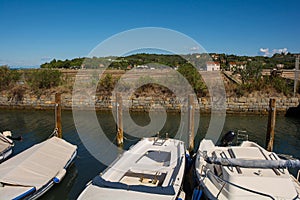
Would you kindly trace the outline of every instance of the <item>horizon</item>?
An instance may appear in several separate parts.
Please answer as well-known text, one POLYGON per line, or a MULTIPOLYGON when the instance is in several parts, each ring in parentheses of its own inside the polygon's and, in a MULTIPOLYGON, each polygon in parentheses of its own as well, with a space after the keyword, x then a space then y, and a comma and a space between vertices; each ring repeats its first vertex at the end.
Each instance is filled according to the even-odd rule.
MULTIPOLYGON (((136 0, 125 2, 120 0, 110 1, 98 1, 92 0, 88 2, 81 0, 73 1, 69 0, 61 1, 57 0, 37 2, 33 0, 24 1, 10 0, 0 0, 0 19, 3 29, 0 34, 0 65, 19 66, 37 66, 55 59, 62 60, 80 57, 86 57, 98 44, 115 35, 131 29, 147 27, 161 27, 177 31, 190 37, 199 43, 206 51, 221 54, 244 56, 271 56, 275 53, 300 53, 300 28, 298 20, 300 16, 298 10, 300 2, 296 0, 282 1, 277 0, 271 1, 266 1, 253 0, 249 2, 239 1, 232 1, 226 2, 219 0, 212 2, 201 2, 193 0, 181 1, 172 1, 168 0, 161 2, 157 0, 141 2, 136 0)), ((183 51, 188 50, 192 53, 198 48, 181 46, 183 51)))
MULTIPOLYGON (((200 53, 182 54, 173 54, 168 52, 164 53, 155 53, 143 52, 140 52, 136 53, 130 53, 123 56, 116 56, 112 55, 106 56, 100 56, 95 58, 105 58, 114 57, 118 58, 125 57, 129 56, 142 54, 153 55, 176 55, 181 56, 197 54, 224 54, 228 56, 232 55, 237 56, 256 57, 268 57, 270 58, 272 56, 260 55, 251 56, 245 55, 230 54, 222 53, 217 53, 213 52, 209 53, 200 53)), ((76 57, 63 59, 59 59, 53 58, 53 59, 46 62, 42 63, 39 65, 30 65, 18 66, 0 65, 1 66, 7 66, 12 69, 36 69, 41 67, 41 64, 49 63, 53 60, 55 59, 56 61, 61 60, 61 61, 72 60, 78 58, 92 58, 96 56, 86 56, 84 57, 76 57)), ((287 52, 285 55, 288 53, 292 54, 293 55, 300 55, 300 52, 287 52)), ((277 53, 275 54, 279 54, 281 53, 277 53)))

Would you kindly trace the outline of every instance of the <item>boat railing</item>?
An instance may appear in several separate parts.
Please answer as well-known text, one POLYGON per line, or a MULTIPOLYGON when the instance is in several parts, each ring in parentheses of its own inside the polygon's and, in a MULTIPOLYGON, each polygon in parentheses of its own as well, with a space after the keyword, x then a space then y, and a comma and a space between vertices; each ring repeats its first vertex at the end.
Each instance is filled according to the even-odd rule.
POLYGON ((161 146, 168 140, 164 138, 160 138, 158 137, 154 139, 153 145, 160 146, 161 146))
POLYGON ((240 144, 244 141, 248 141, 249 138, 247 132, 244 130, 238 130, 237 132, 237 136, 236 143, 239 144, 240 144))
POLYGON ((201 166, 200 175, 202 175, 206 176, 206 171, 203 170, 209 170, 207 169, 209 168, 205 165, 203 165, 201 166), (205 168, 206 169, 204 169, 204 168, 205 168))

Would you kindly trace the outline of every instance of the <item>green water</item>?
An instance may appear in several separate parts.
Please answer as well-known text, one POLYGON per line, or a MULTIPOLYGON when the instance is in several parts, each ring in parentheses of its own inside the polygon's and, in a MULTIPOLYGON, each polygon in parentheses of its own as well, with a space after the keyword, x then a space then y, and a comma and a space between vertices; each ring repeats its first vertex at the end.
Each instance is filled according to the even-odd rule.
MULTIPOLYGON (((78 155, 73 165, 70 167, 66 176, 62 182, 51 189, 41 198, 42 200, 67 199, 76 199, 87 183, 95 176, 107 167, 93 157, 85 147, 78 136, 73 119, 72 111, 64 111, 62 115, 63 137, 68 141, 78 146, 78 155)), ((44 140, 50 135, 54 127, 54 112, 50 111, 40 111, 0 110, 0 131, 7 130, 11 130, 15 136, 22 135, 24 141, 20 142, 16 142, 14 150, 15 155, 31 146, 44 140)), ((282 116, 277 116, 275 134, 274 152, 289 154, 300 158, 300 120, 286 118, 282 116)), ((267 116, 234 116, 230 115, 226 117, 225 124, 222 132, 223 134, 230 130, 246 130, 249 135, 249 140, 254 141, 263 146, 265 143, 265 135, 267 127, 267 116)), ((113 141, 115 134, 115 123, 112 114, 108 112, 96 113, 101 126, 107 137, 113 141)), ((175 134, 179 128, 180 114, 168 114, 167 120, 163 129, 159 132, 163 133, 168 132, 171 136, 175 134)), ((196 146, 204 136, 209 125, 210 120, 210 116, 201 116, 199 127, 195 141, 196 146)), ((147 114, 141 113, 135 113, 131 115, 137 124, 143 126, 149 124, 149 118, 147 114)), ((136 142, 133 137, 127 136, 130 140, 125 140, 124 148, 126 149, 136 142)), ((91 130, 87 129, 87 134, 91 130)))

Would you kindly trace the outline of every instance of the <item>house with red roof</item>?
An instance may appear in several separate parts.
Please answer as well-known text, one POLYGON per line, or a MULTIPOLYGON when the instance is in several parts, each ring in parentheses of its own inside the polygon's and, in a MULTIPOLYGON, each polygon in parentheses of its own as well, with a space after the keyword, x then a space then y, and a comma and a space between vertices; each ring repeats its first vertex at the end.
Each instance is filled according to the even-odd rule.
POLYGON ((206 71, 220 71, 220 63, 218 62, 213 61, 209 61, 207 62, 206 63, 206 71))

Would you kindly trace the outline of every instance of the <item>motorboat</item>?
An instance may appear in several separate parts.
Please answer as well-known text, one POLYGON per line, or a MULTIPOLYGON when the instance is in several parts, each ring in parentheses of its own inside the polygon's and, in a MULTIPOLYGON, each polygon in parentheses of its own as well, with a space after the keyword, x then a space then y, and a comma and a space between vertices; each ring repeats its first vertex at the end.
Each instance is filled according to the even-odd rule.
POLYGON ((11 136, 11 131, 3 131, 3 133, 0 132, 0 163, 7 159, 12 153, 13 151, 14 143, 12 139, 10 138, 11 136))
POLYGON ((77 147, 60 138, 54 136, 31 147, 0 164, 0 200, 11 199, 17 200, 26 199, 37 199, 51 188, 54 184, 58 184, 64 177, 67 169, 74 159, 76 157, 77 147))
POLYGON ((288 167, 300 167, 300 160, 282 160, 276 153, 267 151, 256 143, 249 141, 243 141, 239 146, 216 146, 210 139, 203 139, 200 143, 195 162, 195 169, 198 185, 194 193, 193 199, 195 200, 200 199, 201 193, 208 199, 232 200, 237 199, 299 199, 300 187, 298 180, 288 172, 288 167))
POLYGON ((150 200, 154 199, 159 200, 167 200, 184 199, 185 195, 181 188, 183 180, 185 168, 185 151, 184 142, 175 139, 154 137, 152 138, 143 138, 135 145, 125 152, 103 172, 87 184, 87 186, 77 199, 82 200, 100 199, 129 200, 150 200))

